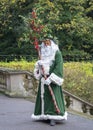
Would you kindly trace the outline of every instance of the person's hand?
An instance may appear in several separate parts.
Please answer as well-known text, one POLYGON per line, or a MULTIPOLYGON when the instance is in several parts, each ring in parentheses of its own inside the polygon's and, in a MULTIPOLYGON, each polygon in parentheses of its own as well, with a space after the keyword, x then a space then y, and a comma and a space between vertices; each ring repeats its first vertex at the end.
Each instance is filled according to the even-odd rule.
POLYGON ((48 78, 47 78, 44 83, 44 84, 49 85, 51 82, 52 81, 48 78))
POLYGON ((37 62, 39 66, 42 66, 43 64, 41 60, 38 60, 37 62))
POLYGON ((41 77, 41 74, 38 63, 36 62, 34 69, 34 76, 38 81, 41 77))

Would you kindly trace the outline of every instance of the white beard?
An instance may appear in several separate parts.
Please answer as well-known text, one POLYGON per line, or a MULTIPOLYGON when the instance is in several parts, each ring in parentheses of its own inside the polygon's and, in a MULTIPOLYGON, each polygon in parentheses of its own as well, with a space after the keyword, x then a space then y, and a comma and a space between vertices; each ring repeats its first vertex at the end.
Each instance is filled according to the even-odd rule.
POLYGON ((58 45, 57 45, 51 40, 50 39, 51 45, 49 46, 50 45, 46 46, 45 45, 43 42, 41 45, 41 53, 40 51, 41 55, 41 59, 43 60, 47 58, 49 59, 50 57, 50 59, 53 58, 54 59, 55 54, 58 49, 59 51, 58 45))
POLYGON ((41 48, 41 55, 42 59, 46 58, 44 59, 51 57, 53 55, 52 48, 51 46, 46 46, 43 48, 41 48))
POLYGON ((49 69, 53 62, 55 58, 56 51, 59 50, 58 46, 52 41, 51 40, 51 45, 49 46, 45 46, 45 45, 43 42, 41 45, 41 53, 40 51, 41 55, 41 61, 45 69, 47 75, 49 73, 49 69))

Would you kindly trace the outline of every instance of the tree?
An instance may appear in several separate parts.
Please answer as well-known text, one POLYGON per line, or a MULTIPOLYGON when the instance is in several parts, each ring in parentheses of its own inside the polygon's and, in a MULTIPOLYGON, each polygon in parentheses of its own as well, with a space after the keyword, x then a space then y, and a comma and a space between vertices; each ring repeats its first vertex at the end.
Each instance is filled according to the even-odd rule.
MULTIPOLYGON (((23 46, 25 46, 24 43, 20 48, 19 43, 19 41, 21 33, 22 32, 24 31, 23 25, 23 21, 22 20, 19 16, 20 15, 25 15, 32 10, 32 5, 34 0, 30 1, 32 0, 10 0, 12 1, 8 0, 1 0, 0 3, 0 31, 0 55, 20 55, 25 53, 23 53, 24 51, 23 46), (3 50, 4 48, 4 52, 3 50)), ((28 50, 26 51, 24 52, 28 52, 28 50)), ((29 46, 29 43, 28 44, 27 46, 29 46)), ((29 49, 29 50, 30 53, 30 49, 29 49)), ((10 58, 9 60, 11 60, 10 58)), ((29 47, 28 47, 29 48, 31 48, 29 47)))
MULTIPOLYGON (((52 35, 57 37, 59 41, 59 45, 61 50, 67 50, 67 53, 69 53, 69 51, 77 49, 77 50, 82 52, 83 49, 84 51, 85 57, 89 56, 87 53, 93 54, 93 50, 92 50, 91 46, 93 46, 93 19, 92 21, 91 17, 87 17, 86 12, 87 11, 85 7, 86 3, 87 5, 87 0, 76 0, 78 1, 72 0, 58 0, 54 1, 52 0, 52 2, 49 0, 45 1, 41 0, 38 1, 40 2, 36 3, 35 8, 36 8, 40 18, 42 18, 45 24, 47 24, 48 27, 51 31, 52 29, 52 35)), ((91 5, 89 9, 91 9, 93 2, 90 2, 88 1, 91 5)))
POLYGON ((17 54, 21 55, 25 53, 26 54, 30 54, 34 55, 31 48, 33 46, 30 44, 29 37, 29 28, 27 28, 27 23, 23 23, 22 16, 25 20, 29 20, 29 17, 32 11, 32 9, 35 9, 38 17, 37 23, 39 23, 43 24, 46 28, 46 32, 51 35, 55 38, 56 37, 59 44, 60 50, 63 51, 63 55, 66 56, 73 55, 74 59, 75 58, 77 54, 78 56, 88 58, 92 56, 93 56, 93 17, 92 12, 93 2, 90 0, 45 0, 47 1, 41 0, 1 0, 0 3, 0 18, 1 16, 0 25, 0 31, 1 29, 0 36, 0 40, 1 38, 0 45, 0 54, 17 54), (26 46, 28 46, 28 50, 27 50, 26 46), (6 51, 1 51, 4 49, 6 51))

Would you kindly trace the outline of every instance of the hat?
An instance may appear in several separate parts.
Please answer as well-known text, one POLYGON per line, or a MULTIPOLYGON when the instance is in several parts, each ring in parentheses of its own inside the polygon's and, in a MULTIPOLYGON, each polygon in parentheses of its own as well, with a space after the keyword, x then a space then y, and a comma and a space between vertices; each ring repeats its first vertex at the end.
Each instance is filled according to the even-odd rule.
POLYGON ((52 40, 53 38, 54 37, 50 34, 45 34, 47 35, 43 35, 45 36, 41 39, 44 40, 52 40))

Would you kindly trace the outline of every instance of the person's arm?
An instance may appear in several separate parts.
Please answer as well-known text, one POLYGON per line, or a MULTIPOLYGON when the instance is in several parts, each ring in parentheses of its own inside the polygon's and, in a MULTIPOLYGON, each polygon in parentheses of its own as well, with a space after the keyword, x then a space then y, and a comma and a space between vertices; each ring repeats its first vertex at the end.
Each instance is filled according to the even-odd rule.
POLYGON ((53 73, 59 77, 62 78, 63 76, 63 59, 60 51, 57 51, 55 57, 55 63, 54 68, 52 72, 53 73))
POLYGON ((49 81, 48 82, 49 84, 48 85, 52 82, 60 86, 62 85, 64 80, 63 77, 63 61, 62 56, 60 51, 57 51, 55 57, 55 63, 54 68, 51 73, 50 75, 45 82, 49 81))

